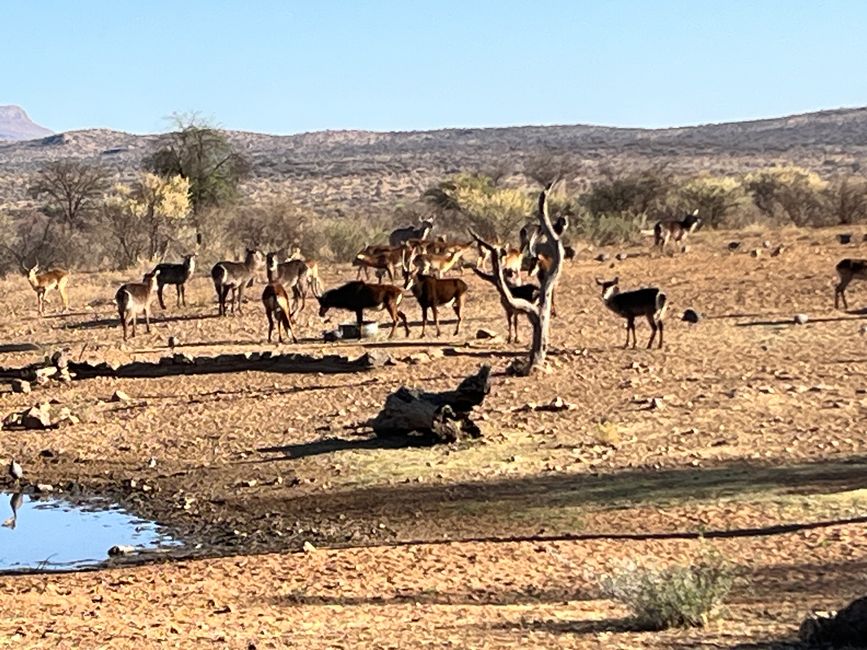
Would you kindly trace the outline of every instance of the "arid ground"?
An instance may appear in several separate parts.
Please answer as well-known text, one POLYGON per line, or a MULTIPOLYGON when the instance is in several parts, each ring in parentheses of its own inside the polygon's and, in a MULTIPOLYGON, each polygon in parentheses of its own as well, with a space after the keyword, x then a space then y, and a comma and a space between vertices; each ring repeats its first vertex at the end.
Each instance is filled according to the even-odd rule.
MULTIPOLYGON (((342 374, 253 372, 50 382, 28 394, 0 393, 0 416, 51 399, 82 419, 45 432, 0 431, 0 459, 18 458, 29 481, 112 497, 137 514, 162 523, 187 542, 178 557, 78 574, 0 577, 0 647, 122 647, 471 648, 529 647, 668 648, 779 647, 794 643, 799 621, 813 609, 834 609, 867 592, 867 458, 865 448, 867 354, 862 329, 867 282, 849 287, 850 313, 833 310, 833 266, 841 256, 867 257, 867 244, 838 245, 832 230, 757 231, 697 234, 688 254, 650 257, 646 245, 627 249, 629 259, 602 263, 583 250, 561 277, 548 372, 529 378, 506 377, 502 370, 525 346, 474 338, 479 327, 505 333, 505 320, 493 289, 467 271, 470 294, 462 333, 454 337, 450 312, 441 338, 419 339, 419 309, 410 297, 402 305, 413 322, 412 336, 368 343, 395 358, 397 365, 342 374), (721 617, 704 629, 630 632, 624 608, 600 595, 600 579, 630 562, 654 566, 691 559, 710 546, 737 566, 740 578, 721 617), (352 426, 376 415, 388 394, 403 385, 439 390, 453 387, 482 363, 494 365, 493 390, 478 412, 485 437, 476 443, 435 447, 399 447, 355 433, 352 426), (658 284, 670 301, 663 350, 623 350, 623 322, 602 306, 593 278, 618 275, 624 288, 658 284), (678 319, 687 306, 704 315, 696 326, 678 319), (771 258, 762 241, 786 245, 783 255, 771 258), (540 409, 559 397, 569 409, 540 409), (130 401, 109 401, 116 389, 128 393, 130 401), (810 316, 806 325, 792 322, 796 312, 810 316), (734 238, 743 243, 734 254, 725 245, 734 238)), ((349 314, 323 325, 311 304, 301 314, 300 345, 268 345, 259 285, 250 291, 244 317, 218 318, 208 274, 202 272, 188 289, 189 307, 157 309, 152 331, 123 345, 112 300, 124 274, 73 275, 70 314, 37 318, 34 294, 21 276, 1 281, 0 366, 22 366, 62 347, 74 358, 122 363, 168 356, 167 339, 178 337, 177 351, 197 355, 264 350, 359 356, 365 349, 352 343, 322 343, 321 332, 349 314)), ((325 273, 326 287, 354 276, 345 265, 325 273)), ((644 322, 638 324, 639 344, 650 334, 644 322)), ((522 342, 529 341, 529 326, 522 322, 522 342)))

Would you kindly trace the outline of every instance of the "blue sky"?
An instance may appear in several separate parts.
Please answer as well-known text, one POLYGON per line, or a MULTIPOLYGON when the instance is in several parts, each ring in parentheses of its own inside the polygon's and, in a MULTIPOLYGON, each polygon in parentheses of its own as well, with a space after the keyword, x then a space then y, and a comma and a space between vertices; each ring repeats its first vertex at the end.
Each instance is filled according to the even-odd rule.
POLYGON ((867 2, 827 1, 572 1, 337 1, 121 0, 0 0, 0 104, 21 104, 35 121, 56 131, 103 126, 139 133, 165 130, 170 113, 196 111, 227 128, 277 133, 349 128, 387 130, 567 123, 657 127, 768 117, 827 108, 867 105, 867 2))

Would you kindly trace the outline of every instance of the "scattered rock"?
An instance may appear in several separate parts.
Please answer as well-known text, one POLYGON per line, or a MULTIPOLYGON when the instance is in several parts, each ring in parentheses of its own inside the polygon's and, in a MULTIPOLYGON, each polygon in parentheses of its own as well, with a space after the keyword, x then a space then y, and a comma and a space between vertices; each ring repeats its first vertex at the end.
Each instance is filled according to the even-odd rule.
POLYGON ((498 337, 498 334, 488 329, 481 328, 476 331, 475 338, 478 339, 494 339, 498 337))
POLYGON ((51 424, 50 406, 46 401, 38 406, 29 408, 23 411, 8 415, 3 421, 4 427, 40 430, 51 428, 51 424))
POLYGON ((371 368, 377 368, 385 366, 393 366, 398 364, 391 355, 384 351, 379 349, 370 349, 360 359, 359 363, 371 368))
POLYGON ((771 257, 776 257, 780 255, 785 249, 784 245, 780 244, 771 251, 770 254, 771 257))
POLYGON ((50 484, 41 483, 37 483, 35 487, 37 492, 46 494, 55 492, 55 487, 50 484))
POLYGON ((302 550, 306 553, 312 553, 316 551, 317 549, 311 542, 307 541, 305 541, 302 546, 302 550))
POLYGON ((195 365, 195 360, 193 356, 187 353, 174 353, 172 357, 172 362, 179 365, 195 365))
POLYGON ((425 352, 418 352, 410 355, 404 359, 408 363, 411 365, 417 365, 423 363, 429 362, 432 358, 425 352))
POLYGON ((174 349, 176 347, 180 345, 180 343, 176 336, 169 336, 167 341, 167 345, 170 349, 174 349))
POLYGON ((699 322, 701 319, 701 315, 696 311, 690 308, 684 311, 682 318, 683 321, 694 324, 699 322))
POLYGON ((839 233, 836 238, 839 243, 844 245, 852 242, 853 237, 852 233, 839 233))
POLYGON ((11 382, 11 387, 14 393, 29 394, 31 391, 31 385, 29 381, 18 379, 13 379, 11 382))
POLYGON ((755 258, 756 258, 760 257, 762 253, 762 249, 756 248, 758 249, 753 249, 751 252, 751 256, 755 258))
POLYGON ((598 262, 605 262, 609 260, 609 255, 604 252, 600 252, 594 259, 598 262))
POLYGON ((767 249, 771 248, 772 244, 769 240, 764 240, 762 243, 763 248, 767 249))
POLYGON ((130 395, 121 390, 116 390, 112 395, 109 401, 114 402, 127 402, 131 401, 130 395))
POLYGON ((808 315, 801 313, 794 315, 793 319, 794 323, 802 325, 808 323, 809 319, 808 315))
POLYGON ((627 259, 628 259, 628 254, 624 252, 618 252, 615 256, 615 258, 619 261, 623 261, 627 259))
POLYGON ((862 336, 866 334, 867 334, 867 324, 863 324, 860 329, 860 333, 862 336))
POLYGON ((741 243, 740 241, 731 241, 733 242, 729 242, 727 246, 729 251, 735 251, 740 247, 741 243))
POLYGON ((129 555, 135 552, 135 547, 128 545, 116 545, 111 547, 108 551, 108 556, 113 557, 124 556, 129 555))

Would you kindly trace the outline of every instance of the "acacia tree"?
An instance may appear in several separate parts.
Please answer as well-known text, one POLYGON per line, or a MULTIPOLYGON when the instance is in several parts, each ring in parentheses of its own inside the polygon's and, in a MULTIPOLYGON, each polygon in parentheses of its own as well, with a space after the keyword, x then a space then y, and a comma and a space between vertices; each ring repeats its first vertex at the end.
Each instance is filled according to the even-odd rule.
POLYGON ((243 156, 235 151, 224 132, 200 120, 195 116, 174 116, 176 130, 161 137, 157 148, 145 161, 145 167, 163 177, 180 176, 189 182, 189 198, 192 211, 192 218, 197 231, 197 243, 203 244, 202 222, 203 214, 208 208, 225 206, 235 200, 241 180, 246 176, 249 170, 249 164, 243 156))
POLYGON ((80 230, 87 225, 88 217, 97 206, 108 186, 108 172, 100 166, 72 160, 62 160, 48 163, 38 171, 34 180, 28 191, 31 197, 45 202, 42 208, 43 213, 50 217, 57 217, 68 227, 80 230))
POLYGON ((538 205, 538 217, 540 230, 550 244, 550 266, 542 278, 539 301, 535 303, 514 297, 506 284, 503 271, 502 260, 506 252, 483 239, 472 229, 470 233, 480 246, 490 253, 493 267, 492 282, 500 293, 501 299, 514 309, 527 315, 533 329, 532 344, 528 360, 512 366, 511 370, 516 374, 525 376, 544 365, 547 354, 553 293, 559 278, 562 261, 565 254, 562 237, 569 224, 565 218, 558 219, 558 229, 553 225, 548 212, 547 196, 554 183, 550 183, 540 194, 538 205))

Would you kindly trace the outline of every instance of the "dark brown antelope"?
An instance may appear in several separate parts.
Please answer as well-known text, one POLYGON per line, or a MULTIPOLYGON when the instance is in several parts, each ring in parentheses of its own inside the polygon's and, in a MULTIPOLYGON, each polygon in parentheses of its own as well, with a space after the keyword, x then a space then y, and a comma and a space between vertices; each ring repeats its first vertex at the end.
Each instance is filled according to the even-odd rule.
POLYGON ((309 283, 309 268, 306 261, 299 259, 294 259, 278 264, 276 253, 269 253, 266 258, 266 267, 268 282, 280 284, 284 289, 288 289, 292 292, 293 302, 293 309, 290 316, 302 311, 305 305, 307 290, 309 283), (300 300, 300 307, 295 312, 295 306, 300 300))
POLYGON ((671 241, 679 244, 682 252, 685 250, 685 243, 687 236, 693 232, 701 224, 701 220, 698 216, 697 208, 694 212, 679 220, 675 219, 663 220, 656 223, 654 227, 654 246, 658 248, 660 252, 664 251, 666 245, 671 241))
POLYGON ((363 322, 363 311, 384 309, 388 311, 393 323, 389 338, 393 338, 399 319, 403 324, 408 337, 409 329, 405 314, 398 308, 403 296, 402 289, 393 285, 379 284, 370 284, 360 281, 351 281, 339 287, 327 291, 317 298, 320 305, 320 317, 324 317, 331 308, 350 311, 356 314, 358 329, 360 333, 363 322))
POLYGON ((359 267, 359 276, 361 272, 361 268, 365 268, 365 274, 367 268, 377 269, 378 282, 382 283, 383 275, 388 275, 388 278, 393 281, 398 268, 402 268, 405 263, 406 252, 404 247, 396 247, 390 248, 382 252, 374 253, 359 252, 353 262, 354 265, 359 267))
POLYGON ((427 238, 433 227, 433 219, 429 219, 420 222, 419 226, 407 226, 393 230, 389 236, 389 244, 393 247, 399 247, 409 240, 423 240, 427 238))
POLYGON ((846 258, 839 261, 835 268, 839 281, 835 288, 835 309, 839 309, 839 303, 841 299, 845 310, 848 306, 845 295, 845 291, 849 284, 854 280, 867 280, 867 260, 863 259, 856 259, 846 258))
MULTIPOLYGON (((518 343, 518 317, 521 312, 512 308, 509 302, 501 295, 500 300, 507 319, 508 331, 507 343, 513 342, 518 343)), ((531 303, 537 302, 539 295, 540 287, 534 284, 512 285, 507 284, 507 288, 513 297, 525 300, 531 303)), ((495 285, 496 283, 494 276, 475 268, 473 270, 479 277, 488 282, 495 285)))
POLYGON ((272 342, 272 334, 276 323, 279 344, 283 342, 281 327, 292 339, 294 343, 298 342, 293 330, 291 322, 289 297, 284 287, 278 282, 271 281, 263 290, 262 299, 269 325, 268 336, 268 341, 272 342))
POLYGON ((462 320, 462 310, 468 285, 463 280, 455 278, 438 278, 420 273, 405 271, 405 289, 410 290, 418 302, 422 310, 422 328, 421 337, 425 337, 428 310, 431 310, 438 338, 441 334, 438 318, 438 307, 451 304, 457 317, 457 322, 454 334, 459 334, 460 327, 462 320))
POLYGON ((153 271, 158 270, 158 297, 159 303, 162 309, 166 309, 164 301, 163 293, 165 285, 175 285, 177 294, 177 301, 176 306, 186 305, 185 298, 185 284, 188 282, 195 270, 196 253, 185 256, 181 264, 165 263, 158 264, 153 271))
POLYGON ((230 299, 231 311, 234 315, 236 301, 238 308, 238 312, 243 314, 242 307, 243 291, 245 287, 252 286, 256 272, 263 262, 263 257, 260 251, 252 249, 247 249, 244 262, 226 261, 217 262, 212 269, 211 274, 219 304, 219 315, 226 316, 227 312, 226 301, 230 299))
POLYGON ((150 333, 149 321, 150 315, 150 307, 157 288, 160 271, 157 269, 145 275, 144 283, 128 283, 121 286, 116 293, 115 298, 123 331, 123 339, 128 340, 128 327, 131 322, 132 336, 136 336, 136 327, 137 317, 141 314, 145 315, 146 331, 150 333))
POLYGON ((615 277, 613 281, 603 281, 596 278, 596 284, 602 287, 602 299, 610 310, 627 320, 627 336, 624 348, 628 347, 630 331, 632 333, 633 349, 637 344, 634 321, 636 317, 645 316, 652 330, 647 349, 651 348, 658 329, 659 332, 659 348, 663 347, 663 319, 667 305, 666 295, 657 288, 645 288, 621 293, 618 286, 619 278, 615 277))
POLYGON ((39 273, 39 266, 38 263, 28 270, 27 275, 28 282, 36 293, 38 314, 44 317, 44 311, 45 295, 48 291, 55 290, 60 294, 64 313, 68 308, 68 303, 67 286, 70 275, 68 271, 60 269, 52 269, 39 273))

